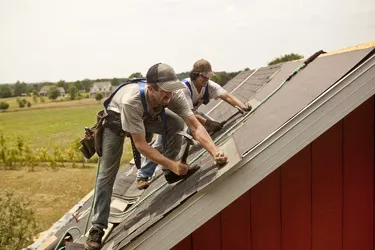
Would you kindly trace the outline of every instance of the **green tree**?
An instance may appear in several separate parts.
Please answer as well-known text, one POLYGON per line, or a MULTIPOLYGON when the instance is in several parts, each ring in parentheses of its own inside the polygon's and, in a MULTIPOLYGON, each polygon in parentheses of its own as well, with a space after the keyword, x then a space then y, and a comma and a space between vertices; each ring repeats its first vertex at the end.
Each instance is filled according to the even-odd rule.
POLYGON ((111 86, 116 86, 120 85, 120 80, 116 78, 113 78, 111 81, 111 86))
POLYGON ((183 72, 178 74, 177 75, 178 79, 180 79, 181 80, 189 77, 190 72, 183 72))
POLYGON ((14 86, 14 96, 20 96, 24 93, 27 93, 27 87, 26 83, 22 82, 21 84, 18 80, 14 86))
POLYGON ((270 62, 269 61, 268 66, 284 62, 296 60, 304 58, 302 57, 304 56, 294 53, 289 53, 291 54, 286 54, 282 56, 276 58, 270 62))
POLYGON ((81 81, 82 86, 85 92, 89 92, 91 87, 93 86, 93 82, 89 79, 83 79, 85 80, 81 81))
POLYGON ((75 87, 79 90, 83 90, 83 85, 81 81, 77 81, 73 83, 75 87))
POLYGON ((56 88, 58 87, 52 87, 48 92, 48 98, 52 100, 56 100, 59 95, 60 97, 60 91, 56 88))
POLYGON ((5 98, 12 97, 12 91, 11 87, 7 84, 3 84, 5 85, 0 85, 0 98, 5 98))
POLYGON ((15 196, 11 193, 7 193, 6 195, 0 196, 0 249, 21 249, 27 246, 33 242, 33 236, 35 235, 37 228, 34 212, 29 208, 29 202, 15 196))
POLYGON ((136 72, 132 74, 127 78, 131 79, 136 78, 143 78, 143 76, 140 72, 136 72))
POLYGON ((33 93, 38 93, 39 89, 39 86, 40 88, 41 84, 29 84, 28 87, 29 85, 28 89, 29 87, 29 93, 35 94, 33 93))
POLYGON ((9 104, 5 102, 0 102, 0 110, 4 111, 8 109, 9 108, 9 104))
POLYGON ((100 93, 96 93, 95 95, 95 99, 98 101, 101 101, 99 100, 103 99, 104 95, 103 94, 99 92, 100 93))
POLYGON ((212 76, 210 80, 214 81, 215 82, 220 84, 221 80, 221 75, 217 73, 218 74, 214 74, 216 75, 212 76))
POLYGON ((79 93, 79 91, 77 87, 73 85, 72 84, 69 88, 68 93, 69 91, 70 100, 75 100, 77 97, 79 93))
POLYGON ((223 86, 229 81, 236 76, 239 72, 232 72, 228 73, 224 71, 222 72, 216 72, 216 73, 212 78, 211 76, 211 80, 219 84, 219 85, 223 86))
POLYGON ((68 83, 67 83, 63 80, 59 80, 57 83, 57 87, 61 87, 65 89, 65 90, 68 89, 69 89, 68 83))

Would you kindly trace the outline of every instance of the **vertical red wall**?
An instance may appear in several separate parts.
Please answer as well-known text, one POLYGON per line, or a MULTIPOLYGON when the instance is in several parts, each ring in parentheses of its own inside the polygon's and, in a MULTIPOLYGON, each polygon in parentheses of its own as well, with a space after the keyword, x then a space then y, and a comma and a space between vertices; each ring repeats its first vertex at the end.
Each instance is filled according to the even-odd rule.
POLYGON ((312 219, 312 250, 331 249, 342 249, 342 235, 343 231, 342 222, 342 189, 342 182, 343 173, 342 162, 342 132, 342 121, 340 121, 312 143, 312 219))
POLYGON ((374 98, 371 98, 346 117, 343 121, 343 219, 343 250, 355 250, 359 249, 364 250, 373 249, 373 229, 374 225, 373 216, 373 208, 374 196, 373 192, 374 186, 374 98))
POLYGON ((250 222, 251 224, 250 218, 251 214, 249 213, 250 209, 250 192, 247 192, 241 196, 220 213, 221 217, 221 232, 222 250, 243 249, 250 249, 251 240, 250 235, 250 222))
POLYGON ((251 190, 251 230, 252 250, 263 250, 261 249, 277 250, 281 249, 281 228, 280 205, 280 169, 277 169, 272 173, 260 182, 253 188, 251 190))
POLYGON ((303 149, 284 164, 281 168, 281 205, 282 231, 282 249, 294 250, 302 249, 307 250, 311 250, 311 169, 310 161, 311 153, 311 146, 309 145, 303 149))
POLYGON ((308 250, 342 250, 375 250, 374 241, 375 232, 374 205, 374 97, 373 96, 309 145, 303 149, 284 164, 198 229, 175 246, 174 250, 202 249, 287 250, 301 249, 308 250))

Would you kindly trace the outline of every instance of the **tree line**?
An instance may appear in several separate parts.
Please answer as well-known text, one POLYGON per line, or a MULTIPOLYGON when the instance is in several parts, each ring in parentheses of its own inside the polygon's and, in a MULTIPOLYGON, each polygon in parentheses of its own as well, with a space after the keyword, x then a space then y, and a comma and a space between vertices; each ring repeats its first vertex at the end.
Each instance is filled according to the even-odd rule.
MULTIPOLYGON (((85 92, 89 92, 93 86, 95 82, 109 81, 111 84, 111 86, 117 86, 125 82, 129 79, 136 78, 141 78, 145 77, 139 72, 131 74, 128 78, 99 79, 94 80, 86 79, 81 81, 69 82, 62 80, 55 83, 51 82, 35 83, 28 83, 18 81, 14 84, 0 84, 0 98, 18 97, 27 96, 39 96, 39 93, 43 86, 52 86, 47 96, 51 99, 56 99, 59 95, 58 88, 63 88, 74 100, 78 93, 85 92)), ((224 72, 219 72, 211 79, 218 83, 222 86, 240 72, 224 72)), ((189 76, 189 72, 185 72, 178 74, 179 79, 183 79, 189 76)))
MULTIPOLYGON (((135 72, 126 78, 98 79, 93 80, 89 79, 80 80, 72 82, 68 82, 61 80, 55 83, 51 82, 35 83, 27 83, 18 81, 14 84, 0 84, 0 98, 16 97, 25 95, 30 96, 34 95, 38 97, 40 89, 44 86, 51 85, 57 87, 55 88, 61 87, 68 93, 74 96, 81 92, 89 92, 91 88, 95 82, 110 81, 112 86, 117 86, 125 82, 129 79, 136 78, 140 78, 145 77, 139 72, 135 72)), ((233 72, 227 72, 223 71, 221 72, 216 72, 216 75, 212 77, 212 80, 223 86, 230 80, 237 75, 241 71, 233 72)), ((269 62, 268 66, 289 61, 296 60, 303 58, 303 56, 296 53, 289 53, 276 58, 269 62)), ((189 76, 189 72, 183 72, 176 75, 180 78, 178 79, 183 79, 189 76)), ((249 70, 249 68, 245 68, 244 71, 249 70)))

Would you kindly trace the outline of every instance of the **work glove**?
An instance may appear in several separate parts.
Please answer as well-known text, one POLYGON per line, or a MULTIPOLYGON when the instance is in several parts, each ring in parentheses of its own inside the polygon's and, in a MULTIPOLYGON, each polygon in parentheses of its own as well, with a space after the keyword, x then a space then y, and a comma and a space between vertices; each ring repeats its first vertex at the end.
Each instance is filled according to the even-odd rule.
POLYGON ((247 103, 244 103, 244 107, 242 109, 246 112, 248 112, 252 110, 252 107, 249 102, 245 102, 247 103))
POLYGON ((209 119, 207 119, 205 125, 207 129, 208 132, 210 133, 214 133, 222 129, 223 127, 220 123, 209 119))

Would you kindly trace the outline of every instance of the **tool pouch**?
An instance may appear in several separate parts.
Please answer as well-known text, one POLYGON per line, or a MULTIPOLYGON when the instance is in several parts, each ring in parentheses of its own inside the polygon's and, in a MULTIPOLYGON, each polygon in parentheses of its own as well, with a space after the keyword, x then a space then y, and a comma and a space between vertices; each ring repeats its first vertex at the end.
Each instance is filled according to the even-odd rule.
POLYGON ((96 152, 100 158, 102 155, 102 145, 103 129, 103 125, 106 114, 104 110, 102 110, 98 112, 96 116, 97 120, 95 124, 92 128, 85 127, 85 136, 80 142, 82 146, 79 148, 80 150, 83 154, 85 158, 90 159, 96 152))
POLYGON ((95 150, 99 157, 103 156, 102 155, 102 149, 103 131, 103 127, 106 114, 105 110, 102 110, 97 113, 97 121, 95 125, 93 126, 92 131, 93 129, 93 134, 94 140, 95 150))
POLYGON ((86 136, 80 141, 81 145, 81 146, 79 149, 83 154, 85 158, 90 159, 95 153, 95 145, 93 136, 88 136, 84 135, 86 136))
POLYGON ((90 159, 95 153, 95 147, 93 133, 92 129, 85 127, 85 133, 84 138, 80 140, 81 146, 79 149, 83 154, 85 158, 90 159))

